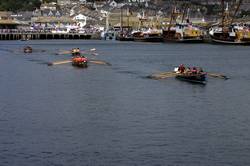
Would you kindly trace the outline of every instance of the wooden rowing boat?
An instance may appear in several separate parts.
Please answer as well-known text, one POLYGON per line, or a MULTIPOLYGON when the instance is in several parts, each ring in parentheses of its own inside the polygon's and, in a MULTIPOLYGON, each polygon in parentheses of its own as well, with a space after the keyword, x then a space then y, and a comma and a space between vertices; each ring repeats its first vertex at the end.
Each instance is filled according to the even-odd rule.
POLYGON ((185 81, 191 82, 193 83, 206 84, 206 73, 202 72, 203 73, 194 73, 188 72, 186 73, 176 73, 176 76, 175 77, 180 80, 185 81))

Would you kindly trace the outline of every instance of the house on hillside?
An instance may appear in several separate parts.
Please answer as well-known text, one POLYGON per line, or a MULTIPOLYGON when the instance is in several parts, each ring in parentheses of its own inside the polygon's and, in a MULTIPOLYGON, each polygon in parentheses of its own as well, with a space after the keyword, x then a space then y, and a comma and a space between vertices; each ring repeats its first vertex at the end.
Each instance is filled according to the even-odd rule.
POLYGON ((112 8, 116 8, 118 5, 118 4, 115 0, 113 0, 109 2, 109 6, 114 7, 112 8))
POLYGON ((77 22, 79 27, 82 28, 87 24, 87 16, 86 16, 82 14, 79 14, 75 16, 74 15, 73 20, 75 20, 77 22))
POLYGON ((11 18, 12 12, 2 11, 0 11, 0 12, 0 20, 4 20, 13 19, 11 18))
POLYGON ((56 3, 45 3, 41 5, 40 8, 41 11, 45 10, 49 10, 53 11, 57 10, 57 8, 56 3))
POLYGON ((57 0, 57 4, 60 6, 65 6, 70 4, 72 2, 69 0, 57 0))
POLYGON ((56 10, 54 11, 47 9, 42 11, 41 12, 41 16, 46 17, 61 17, 62 16, 60 12, 61 11, 56 10))
POLYGON ((0 11, 0 33, 4 32, 8 32, 11 29, 17 29, 17 26, 21 24, 20 23, 12 18, 11 15, 14 13, 10 12, 0 11))

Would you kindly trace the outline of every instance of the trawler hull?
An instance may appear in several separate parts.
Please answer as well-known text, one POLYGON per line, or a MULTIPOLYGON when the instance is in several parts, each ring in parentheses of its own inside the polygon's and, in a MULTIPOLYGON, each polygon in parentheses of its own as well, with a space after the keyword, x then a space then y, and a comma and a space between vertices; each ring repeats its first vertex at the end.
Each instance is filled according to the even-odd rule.
POLYGON ((220 38, 216 36, 216 37, 212 35, 210 35, 211 39, 211 40, 213 43, 222 44, 238 45, 250 45, 250 40, 238 40, 234 37, 229 37, 225 38, 221 37, 220 38))

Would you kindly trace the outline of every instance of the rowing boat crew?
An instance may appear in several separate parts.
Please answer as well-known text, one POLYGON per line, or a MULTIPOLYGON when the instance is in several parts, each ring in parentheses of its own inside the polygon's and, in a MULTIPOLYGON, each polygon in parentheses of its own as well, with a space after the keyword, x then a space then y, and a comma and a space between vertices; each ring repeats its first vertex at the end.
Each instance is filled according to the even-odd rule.
POLYGON ((73 48, 71 52, 72 52, 72 65, 75 66, 80 67, 84 67, 84 68, 88 66, 88 60, 83 54, 82 56, 79 48, 73 48))
POLYGON ((191 67, 185 67, 182 63, 179 67, 175 68, 176 76, 176 78, 182 80, 195 83, 200 83, 205 84, 206 82, 206 77, 207 73, 203 71, 203 69, 199 67, 195 67, 189 68, 191 67))
POLYGON ((195 67, 189 68, 191 67, 186 67, 182 64, 177 68, 175 68, 175 72, 178 73, 185 73, 194 74, 203 73, 203 69, 200 67, 195 67))
POLYGON ((80 55, 80 49, 78 48, 74 48, 71 50, 72 56, 76 56, 80 55))

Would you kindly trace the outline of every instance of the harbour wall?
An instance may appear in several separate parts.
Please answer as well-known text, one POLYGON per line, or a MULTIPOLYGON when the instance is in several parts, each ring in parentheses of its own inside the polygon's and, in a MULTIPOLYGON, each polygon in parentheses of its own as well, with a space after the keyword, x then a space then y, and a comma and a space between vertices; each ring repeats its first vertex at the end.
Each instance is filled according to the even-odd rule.
POLYGON ((100 35, 98 34, 91 34, 73 33, 36 33, 16 33, 10 32, 12 33, 6 32, 2 33, 0 33, 0 40, 43 40, 60 39, 70 39, 74 40, 81 39, 100 39, 100 35))

